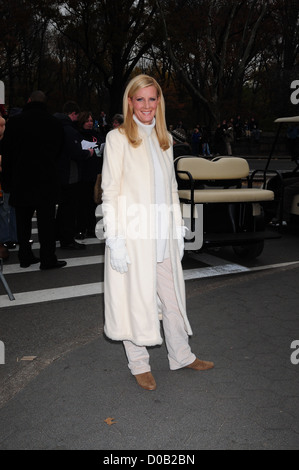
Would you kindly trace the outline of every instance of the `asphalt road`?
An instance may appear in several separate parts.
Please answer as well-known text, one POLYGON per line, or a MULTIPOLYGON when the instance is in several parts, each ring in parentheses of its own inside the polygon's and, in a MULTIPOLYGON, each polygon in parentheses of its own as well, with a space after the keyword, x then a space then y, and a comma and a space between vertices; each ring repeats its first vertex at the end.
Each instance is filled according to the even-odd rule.
MULTIPOLYGON (((10 259, 4 263, 3 273, 15 300, 11 301, 0 281, 0 340, 5 344, 5 365, 0 365, 0 378, 4 379, 17 376, 23 365, 22 357, 27 356, 46 357, 45 363, 51 362, 62 354, 102 333, 103 279, 103 263, 104 245, 95 238, 82 241, 88 248, 81 252, 66 252, 57 247, 58 259, 66 259, 68 263, 67 268, 45 272, 40 271, 38 265, 25 269, 19 268, 16 249, 10 251, 10 259)), ((257 259, 246 261, 238 259, 230 247, 213 249, 199 254, 191 252, 186 252, 183 262, 187 289, 187 293, 200 291, 203 285, 217 283, 220 277, 224 279, 230 276, 250 272, 257 275, 262 270, 273 266, 278 268, 299 261, 298 232, 297 227, 284 231, 280 239, 266 241, 263 253, 257 259)), ((272 160, 271 165, 283 171, 293 169, 293 163, 284 158, 272 160)), ((264 168, 266 158, 248 158, 251 169, 264 168)), ((23 377, 15 382, 13 390, 23 387, 23 377)), ((37 240, 36 228, 33 228, 33 239, 37 240)), ((38 243, 34 242, 33 248, 38 253, 38 243)))
MULTIPOLYGON (((68 267, 58 270, 40 272, 38 265, 25 269, 19 269, 16 250, 11 250, 9 260, 5 262, 3 273, 16 300, 11 301, 0 282, 0 340, 5 348, 5 364, 0 364, 0 415, 7 412, 17 427, 18 416, 14 416, 13 406, 18 397, 22 400, 22 393, 29 393, 38 378, 57 365, 65 358, 70 358, 103 339, 103 261, 104 245, 96 239, 83 240, 87 247, 84 252, 64 252, 57 247, 58 258, 68 260, 68 267)), ((245 262, 237 258, 230 247, 212 250, 202 253, 186 253, 183 262, 184 273, 186 281, 187 304, 191 307, 195 325, 197 321, 195 309, 202 298, 206 305, 209 295, 211 304, 214 297, 221 294, 224 304, 230 305, 233 286, 238 285, 242 291, 250 282, 251 293, 249 297, 255 305, 264 301, 262 283, 265 282, 265 296, 271 291, 271 276, 283 279, 292 279, 292 290, 290 294, 292 306, 298 304, 298 293, 294 290, 295 278, 289 277, 298 273, 299 259, 298 229, 294 227, 283 231, 279 239, 266 241, 263 253, 257 259, 245 262), (288 278, 282 275, 287 272, 288 278), (254 297, 257 291, 259 298, 254 297)), ((0 448, 34 448, 33 441, 20 440, 20 436, 11 431, 12 437, 0 437, 0 448)), ((285 159, 275 160, 278 169, 286 170, 291 167, 285 159)), ((249 159, 251 168, 263 167, 264 159, 249 159)), ((223 435, 224 442, 217 447, 228 448, 235 445, 226 442, 223 435)), ((291 436, 289 441, 282 444, 285 448, 294 447, 291 436)), ((284 294, 288 299, 288 284, 282 286, 284 294)), ((59 379, 52 376, 51 386, 59 379)), ((104 371, 108 373, 110 369, 108 362, 104 371)), ((38 243, 34 242, 33 248, 38 251, 38 243)), ((40 403, 40 390, 35 398, 40 403)), ((55 447, 52 440, 48 447, 55 447)), ((36 241, 37 234, 35 230, 33 236, 36 241)), ((236 303, 231 309, 239 308, 236 303)), ((66 443, 64 448, 69 448, 70 444, 66 443)), ((239 446, 246 448, 246 442, 239 446)), ((250 449, 255 444, 247 444, 250 449)), ((298 329, 294 333, 294 340, 299 327, 297 323, 298 329)), ((97 448, 94 442, 90 447, 97 448)), ((130 444, 121 444, 130 448, 130 444)), ((277 301, 273 298, 269 303, 277 301)), ((280 334, 278 330, 274 336, 280 334)))

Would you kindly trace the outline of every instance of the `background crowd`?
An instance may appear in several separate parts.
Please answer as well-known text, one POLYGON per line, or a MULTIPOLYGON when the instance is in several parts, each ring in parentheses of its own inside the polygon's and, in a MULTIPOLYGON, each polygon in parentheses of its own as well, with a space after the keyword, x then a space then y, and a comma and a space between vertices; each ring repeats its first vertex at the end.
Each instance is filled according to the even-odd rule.
POLYGON ((103 111, 96 123, 90 111, 81 111, 77 103, 71 100, 65 103, 61 112, 52 115, 48 112, 45 94, 41 91, 34 91, 23 109, 15 108, 7 115, 5 108, 1 107, 0 130, 0 153, 1 157, 0 176, 1 191, 0 210, 0 241, 3 259, 8 257, 8 250, 19 246, 18 255, 21 267, 25 268, 40 262, 40 269, 61 268, 67 263, 56 258, 56 241, 59 240, 61 250, 84 250, 87 246, 76 241, 88 237, 95 237, 95 186, 102 169, 103 146, 107 132, 122 123, 122 115, 117 115, 109 122, 103 111), (32 216, 36 213, 40 251, 40 257, 34 256, 31 245, 32 216))
MULTIPOLYGON (((84 250, 87 246, 76 241, 89 237, 94 237, 95 217, 95 207, 100 201, 101 174, 103 154, 103 146, 107 133, 112 129, 122 124, 123 116, 119 113, 109 119, 103 110, 96 117, 88 110, 81 110, 76 102, 70 101, 64 104, 62 111, 53 115, 64 135, 55 152, 56 156, 48 169, 50 159, 45 157, 44 153, 53 139, 49 125, 50 116, 46 107, 46 96, 41 92, 34 92, 23 109, 19 108, 12 108, 8 115, 3 105, 0 109, 3 122, 0 154, 4 162, 0 170, 0 183, 2 187, 0 211, 0 244, 7 249, 15 248, 20 238, 24 238, 24 230, 17 230, 17 225, 27 226, 26 238, 31 231, 32 215, 44 200, 50 200, 45 194, 52 194, 51 206, 52 216, 45 222, 39 217, 39 237, 43 240, 43 231, 47 232, 45 243, 49 245, 50 222, 55 228, 51 236, 52 260, 48 257, 44 266, 53 267, 60 267, 63 263, 58 262, 53 254, 53 237, 60 242, 60 248, 67 250, 84 250), (24 135, 21 139, 16 127, 17 117, 23 116, 31 128, 30 133, 24 135), (36 189, 27 202, 22 195, 31 191, 40 185, 44 186, 42 195, 40 189, 36 189), (42 134, 43 140, 35 156, 33 150, 42 134), (25 204, 31 208, 24 221, 25 204), (27 163, 25 169, 20 163, 21 158, 27 163), (55 214, 53 217, 53 205, 55 205, 55 214), (8 131, 4 133, 5 123, 8 131), (15 201, 15 192, 19 195, 15 201), (45 184, 46 179, 52 183, 45 184)), ((207 157, 233 154, 232 143, 243 138, 259 141, 261 131, 255 118, 243 120, 238 116, 218 124, 215 130, 211 130, 209 126, 198 124, 191 130, 186 128, 182 121, 168 127, 173 137, 174 149, 174 158, 184 155, 191 155, 207 157)), ((19 251, 20 264, 24 267, 39 262, 40 258, 34 257, 30 247, 31 237, 26 241, 25 254, 19 251)), ((39 212, 46 213, 44 206, 39 212)))
MULTIPOLYGON (((117 114, 110 119, 103 110, 95 118, 90 110, 81 110, 76 102, 70 100, 64 104, 62 111, 52 115, 47 111, 46 97, 42 91, 32 93, 24 108, 11 108, 8 114, 4 105, 0 105, 0 256, 4 259, 8 257, 9 251, 19 245, 19 258, 21 268, 40 262, 41 269, 48 269, 65 266, 66 262, 57 260, 55 252, 57 239, 62 250, 84 250, 87 246, 77 241, 89 237, 95 237, 95 208, 101 201, 101 174, 103 159, 103 149, 107 133, 112 129, 122 124, 124 116, 117 114), (31 249, 31 228, 34 211, 37 215, 38 234, 41 245, 40 257, 35 257, 31 249)), ((192 129, 187 129, 182 121, 168 127, 173 139, 174 159, 183 155, 203 156, 207 158, 220 155, 233 155, 233 144, 242 138, 259 143, 261 131, 256 118, 244 119, 239 116, 218 123, 216 129, 211 130, 209 126, 198 124, 192 129)), ((288 131, 289 148, 291 155, 295 155, 294 142, 298 142, 299 130, 296 126, 288 131)))
POLYGON ((174 150, 175 158, 182 155, 191 155, 207 157, 222 155, 232 156, 233 152, 233 143, 244 138, 257 143, 259 142, 261 131, 255 118, 242 120, 240 115, 229 120, 224 120, 218 124, 215 130, 211 130, 209 126, 198 124, 194 127, 192 131, 188 130, 181 121, 175 126, 169 126, 173 136, 175 145, 174 150))

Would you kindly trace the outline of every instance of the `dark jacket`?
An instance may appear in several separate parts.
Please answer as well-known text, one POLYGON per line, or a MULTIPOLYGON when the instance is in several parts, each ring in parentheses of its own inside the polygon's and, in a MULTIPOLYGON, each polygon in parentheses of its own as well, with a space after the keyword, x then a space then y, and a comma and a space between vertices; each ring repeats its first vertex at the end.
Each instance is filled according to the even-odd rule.
POLYGON ((60 176, 62 185, 67 185, 76 183, 82 180, 82 166, 85 161, 90 158, 90 154, 89 150, 83 150, 81 144, 83 137, 75 126, 72 121, 67 115, 61 113, 57 113, 53 116, 62 124, 64 131, 64 143, 63 145, 60 163, 60 176))
POLYGON ((59 171, 58 167, 63 141, 63 129, 60 123, 48 112, 45 104, 37 102, 31 102, 26 105, 21 113, 12 117, 7 121, 6 128, 2 144, 2 183, 4 191, 10 194, 10 205, 15 206, 26 206, 39 205, 57 202, 60 194, 59 171))

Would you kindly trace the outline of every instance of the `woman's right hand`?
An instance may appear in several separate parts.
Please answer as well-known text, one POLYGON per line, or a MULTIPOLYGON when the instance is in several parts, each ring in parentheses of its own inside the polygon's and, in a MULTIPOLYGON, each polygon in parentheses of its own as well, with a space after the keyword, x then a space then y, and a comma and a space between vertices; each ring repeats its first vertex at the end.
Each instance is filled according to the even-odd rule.
POLYGON ((127 251, 124 239, 120 238, 114 239, 108 239, 106 242, 110 249, 110 262, 112 269, 113 269, 122 274, 126 273, 128 270, 128 264, 131 264, 127 251))

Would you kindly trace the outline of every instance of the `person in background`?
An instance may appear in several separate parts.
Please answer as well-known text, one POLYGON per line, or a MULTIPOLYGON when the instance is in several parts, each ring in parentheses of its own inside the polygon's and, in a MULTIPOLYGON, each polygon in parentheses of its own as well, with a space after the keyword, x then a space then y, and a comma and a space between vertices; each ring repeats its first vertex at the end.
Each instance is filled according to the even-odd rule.
POLYGON ((0 104, 0 115, 5 121, 8 117, 8 114, 4 104, 0 104))
POLYGON ((238 115, 235 120, 234 125, 234 129, 236 137, 236 140, 240 140, 242 138, 244 130, 244 126, 240 115, 238 115))
POLYGON ((40 262, 40 269, 47 269, 60 268, 66 265, 66 261, 59 261, 56 256, 55 217, 56 204, 60 195, 60 185, 58 168, 63 142, 63 130, 60 124, 47 110, 45 94, 38 89, 31 94, 22 112, 8 119, 3 141, 2 158, 3 186, 4 191, 10 194, 9 203, 15 208, 19 249, 18 254, 21 268, 26 268, 33 264, 40 262), (34 212, 36 212, 38 235, 40 246, 40 258, 34 256, 30 242, 32 226, 32 219, 34 212))
POLYGON ((287 148, 290 154, 292 161, 297 161, 299 158, 299 151, 298 147, 299 139, 299 127, 297 123, 291 123, 288 128, 287 131, 287 148))
POLYGON ((83 149, 81 143, 83 139, 77 127, 77 123, 80 110, 78 104, 73 101, 67 101, 63 108, 63 113, 57 113, 53 115, 61 122, 64 132, 64 139, 60 163, 61 196, 56 215, 56 222, 57 238, 60 242, 60 247, 64 250, 82 250, 87 247, 83 244, 75 241, 76 231, 77 209, 80 203, 80 183, 82 179, 82 169, 85 161, 94 155, 94 148, 83 149))
POLYGON ((291 211, 294 197, 299 194, 299 175, 298 177, 295 172, 294 176, 290 176, 283 178, 277 176, 273 178, 269 181, 268 188, 273 190, 275 193, 275 199, 279 201, 277 205, 276 214, 270 223, 270 225, 277 227, 281 226, 287 226, 291 221, 291 211))
POLYGON ((259 128, 259 127, 258 123, 254 117, 253 116, 250 120, 249 124, 250 134, 251 132, 251 137, 254 141, 255 142, 259 142, 261 131, 259 128))
POLYGON ((96 218, 95 213, 96 205, 94 201, 94 188, 98 175, 102 173, 103 156, 100 152, 101 144, 103 144, 105 139, 98 129, 94 129, 94 121, 92 113, 89 111, 84 111, 79 114, 78 123, 78 129, 84 141, 96 144, 93 155, 82 162, 82 175, 81 180, 79 183, 79 190, 80 196, 77 209, 77 218, 76 239, 83 239, 87 237, 95 237, 95 232, 96 218))
MULTIPOLYGON (((184 237, 185 229, 181 214, 173 162, 172 138, 167 129, 165 119, 165 103, 161 88, 155 79, 146 75, 140 75, 133 78, 127 86, 123 99, 124 124, 109 132, 106 139, 102 177, 104 228, 106 244, 104 270, 105 333, 110 339, 123 342, 128 360, 128 366, 138 385, 146 390, 156 390, 156 383, 151 371, 147 346, 161 345, 162 341, 159 318, 159 304, 162 308, 162 318, 170 370, 176 370, 182 368, 197 370, 206 370, 214 367, 213 363, 197 359, 190 349, 188 337, 192 332, 186 313, 184 280, 181 262, 184 252, 184 237)), ((100 227, 95 229, 98 237, 103 237, 100 227)))
POLYGON ((6 122, 3 116, 0 116, 0 244, 9 250, 16 248, 17 240, 17 234, 16 221, 15 210, 9 203, 9 193, 5 193, 1 185, 2 167, 2 152, 1 148, 5 130, 6 122))
POLYGON ((197 127, 196 126, 193 130, 191 137, 191 142, 192 152, 194 156, 199 156, 201 153, 201 142, 202 136, 199 128, 197 127))
POLYGON ((123 122, 123 115, 121 114, 115 114, 112 119, 112 128, 114 129, 120 126, 123 122))
POLYGON ((228 156, 232 156, 232 144, 234 140, 234 133, 233 128, 230 124, 227 128, 223 130, 224 134, 224 140, 226 147, 226 153, 228 156))
POLYGON ((213 150, 214 155, 218 156, 224 154, 224 138, 223 129, 220 123, 218 123, 216 129, 214 133, 213 150))
POLYGON ((107 133, 110 129, 108 122, 108 119, 106 113, 103 111, 101 111, 100 116, 98 122, 99 128, 101 132, 105 137, 107 133))
POLYGON ((7 247, 3 243, 3 239, 6 238, 7 229, 8 225, 8 221, 6 216, 6 212, 4 209, 4 193, 1 186, 2 165, 2 161, 1 142, 3 138, 5 129, 5 125, 6 121, 1 114, 1 107, 0 110, 0 258, 3 260, 7 260, 9 256, 9 252, 7 247))
POLYGON ((209 127, 205 126, 202 129, 202 137, 201 141, 202 145, 202 154, 204 157, 207 156, 209 157, 211 155, 210 151, 210 147, 211 133, 209 127))
POLYGON ((249 124, 248 120, 245 120, 244 125, 244 131, 246 139, 250 139, 251 137, 251 133, 249 124))

